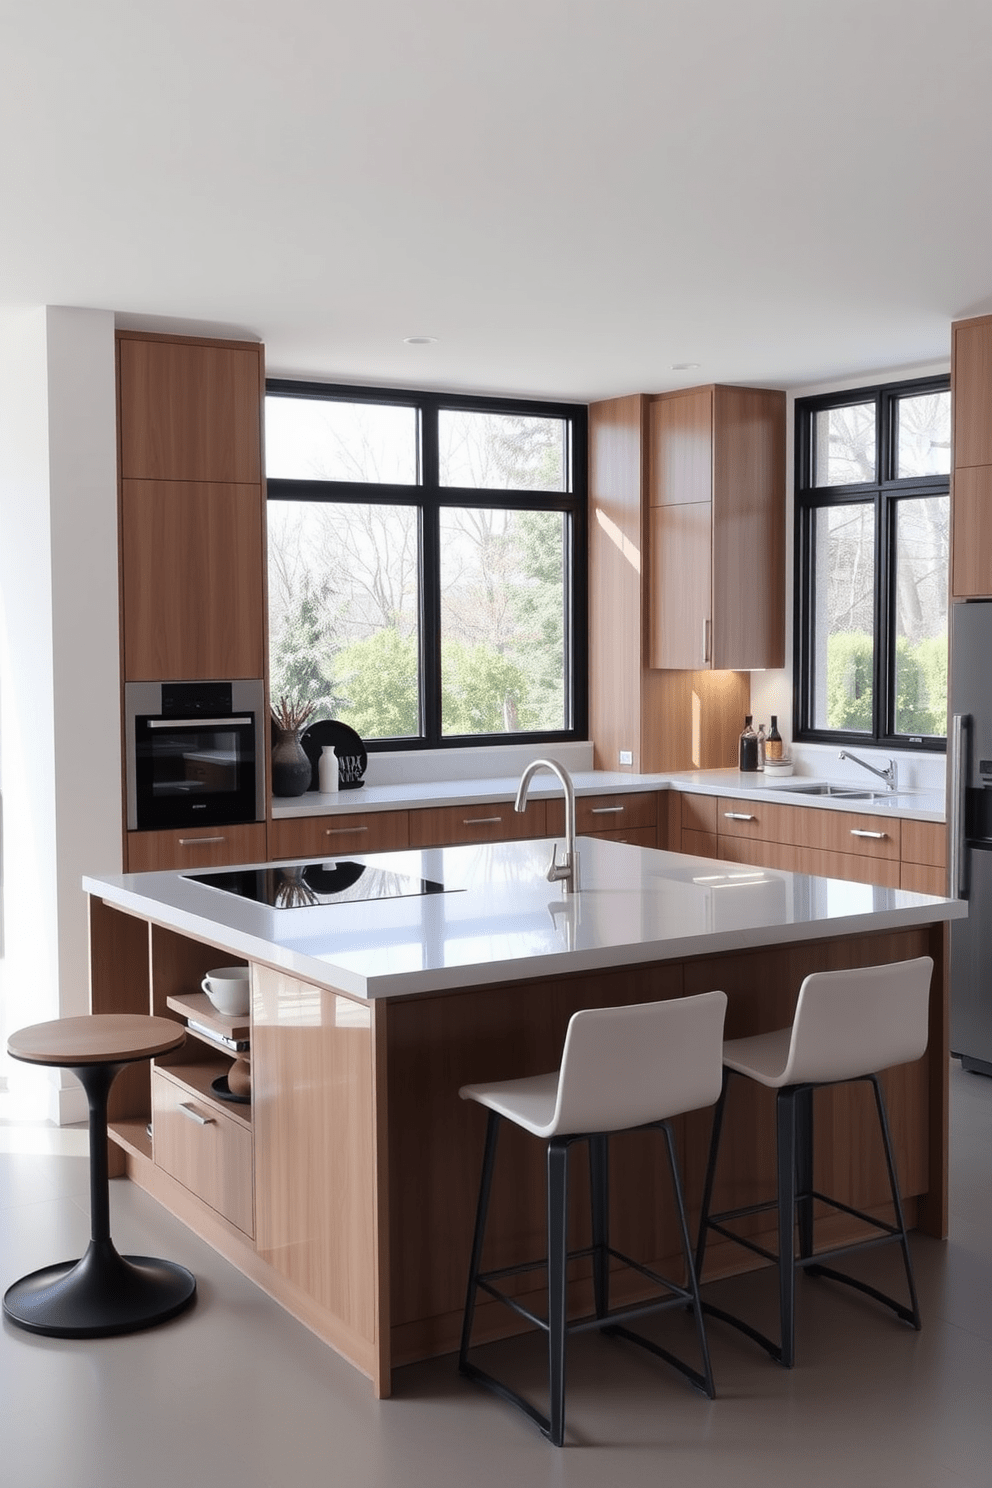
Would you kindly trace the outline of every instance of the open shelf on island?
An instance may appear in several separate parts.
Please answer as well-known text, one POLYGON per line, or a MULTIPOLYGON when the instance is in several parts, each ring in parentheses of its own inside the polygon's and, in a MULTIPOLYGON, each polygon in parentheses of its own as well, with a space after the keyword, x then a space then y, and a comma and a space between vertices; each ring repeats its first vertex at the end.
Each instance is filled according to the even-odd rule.
POLYGON ((190 1090, 196 1097, 216 1107, 221 1113, 251 1130, 251 1103, 225 1100, 217 1096, 211 1088, 213 1080, 228 1073, 231 1061, 222 1059, 208 1060, 193 1063, 180 1061, 183 1053, 179 1050, 179 1060, 172 1062, 168 1056, 156 1060, 155 1067, 190 1090))
POLYGON ((250 1035, 250 1019, 248 1015, 233 1017, 218 1012, 204 992, 171 995, 166 998, 167 1007, 223 1036, 238 1039, 248 1039, 250 1035))
POLYGON ((148 1117, 142 1118, 127 1118, 111 1120, 108 1124, 108 1133, 115 1142, 133 1154, 151 1160, 152 1156, 152 1140, 147 1131, 148 1117))

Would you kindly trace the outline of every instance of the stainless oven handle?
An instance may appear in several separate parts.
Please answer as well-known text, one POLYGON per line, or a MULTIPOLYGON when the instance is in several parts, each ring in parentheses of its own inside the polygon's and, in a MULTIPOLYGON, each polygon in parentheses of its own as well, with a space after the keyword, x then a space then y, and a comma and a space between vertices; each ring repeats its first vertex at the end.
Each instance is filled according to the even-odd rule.
POLYGON ((217 718, 177 719, 173 720, 157 719, 148 719, 147 726, 150 730, 163 729, 219 727, 252 724, 254 720, 251 716, 226 716, 217 718))

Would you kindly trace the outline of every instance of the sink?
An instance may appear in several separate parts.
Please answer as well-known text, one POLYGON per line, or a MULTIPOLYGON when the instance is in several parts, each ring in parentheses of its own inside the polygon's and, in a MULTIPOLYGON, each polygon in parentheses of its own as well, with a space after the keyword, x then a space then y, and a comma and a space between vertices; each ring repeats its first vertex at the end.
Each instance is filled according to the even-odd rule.
POLYGON ((851 800, 873 800, 877 798, 884 799, 888 792, 842 786, 824 782, 817 782, 806 785, 783 785, 780 789, 786 789, 794 794, 823 796, 851 800))

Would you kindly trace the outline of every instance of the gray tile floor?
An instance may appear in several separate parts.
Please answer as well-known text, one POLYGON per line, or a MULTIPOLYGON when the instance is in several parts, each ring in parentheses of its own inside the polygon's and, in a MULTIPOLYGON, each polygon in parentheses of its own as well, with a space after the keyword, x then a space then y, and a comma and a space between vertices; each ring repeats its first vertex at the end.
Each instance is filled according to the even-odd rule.
MULTIPOLYGON (((925 1329, 918 1335, 872 1305, 822 1282, 801 1281, 797 1369, 787 1374, 727 1329, 714 1323, 710 1336, 720 1398, 710 1404, 646 1354, 595 1336, 575 1340, 569 1356, 568 1444, 557 1452, 518 1414, 459 1380, 450 1358, 399 1372, 395 1398, 379 1404, 365 1381, 144 1194, 124 1181, 111 1185, 114 1233, 121 1250, 166 1255, 187 1264, 199 1278, 199 1302, 190 1314, 146 1335, 82 1343, 34 1337, 4 1324, 0 1340, 0 1483, 25 1488, 200 1488, 280 1488, 297 1483, 445 1488, 452 1485, 691 1485, 695 1488, 810 1488, 838 1484, 909 1488, 988 1488, 992 1476, 992 1082, 953 1068, 951 1234, 948 1244, 913 1239, 925 1329)), ((80 1253, 89 1234, 85 1132, 0 1122, 0 1286, 33 1268, 80 1253)), ((530 1338, 498 1346, 502 1364, 522 1382, 540 1383, 539 1353, 530 1338)), ((758 1315, 772 1300, 764 1277, 723 1286, 758 1315)), ((896 1258, 869 1258, 883 1275, 896 1258)), ((670 1314, 664 1328, 686 1326, 670 1314)))

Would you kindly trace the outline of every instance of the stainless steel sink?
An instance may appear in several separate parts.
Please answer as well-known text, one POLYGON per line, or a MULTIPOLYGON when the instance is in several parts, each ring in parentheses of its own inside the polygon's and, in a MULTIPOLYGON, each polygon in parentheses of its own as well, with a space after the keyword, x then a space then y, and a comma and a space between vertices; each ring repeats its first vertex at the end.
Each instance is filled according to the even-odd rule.
POLYGON ((850 800, 865 800, 869 801, 885 797, 887 793, 868 789, 851 788, 824 782, 818 782, 805 785, 790 785, 780 787, 788 790, 793 794, 824 796, 850 800))

